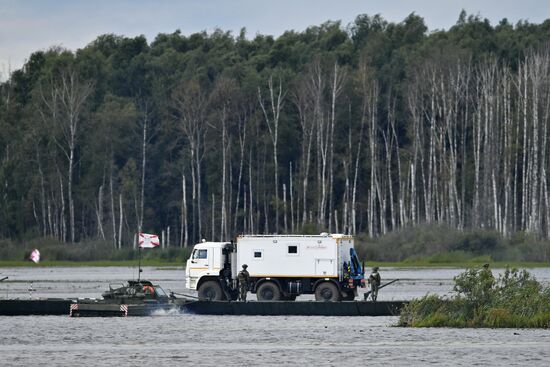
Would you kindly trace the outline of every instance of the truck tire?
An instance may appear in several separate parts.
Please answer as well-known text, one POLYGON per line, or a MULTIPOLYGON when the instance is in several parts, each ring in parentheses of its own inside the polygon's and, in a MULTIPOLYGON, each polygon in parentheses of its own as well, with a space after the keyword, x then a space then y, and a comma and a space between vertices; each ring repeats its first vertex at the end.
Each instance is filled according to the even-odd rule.
POLYGON ((315 290, 315 297, 316 301, 331 302, 336 302, 341 300, 341 295, 337 285, 331 282, 324 282, 319 284, 315 290))
POLYGON ((200 300, 206 300, 217 301, 222 300, 225 298, 222 290, 220 284, 216 281, 206 281, 200 285, 198 291, 198 296, 200 300))
POLYGON ((277 301, 281 300, 281 292, 277 284, 273 282, 263 282, 258 288, 256 293, 258 301, 277 301))

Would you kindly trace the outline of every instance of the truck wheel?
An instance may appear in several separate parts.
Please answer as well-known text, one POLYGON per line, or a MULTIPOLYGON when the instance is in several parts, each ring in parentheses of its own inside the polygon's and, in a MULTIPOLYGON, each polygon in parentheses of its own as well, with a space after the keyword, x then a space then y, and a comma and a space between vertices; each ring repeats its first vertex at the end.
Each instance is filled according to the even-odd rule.
POLYGON ((337 286, 333 283, 329 282, 322 282, 315 290, 315 297, 316 301, 333 302, 339 301, 341 299, 341 295, 339 290, 337 286))
POLYGON ((200 285, 198 291, 198 295, 199 299, 204 300, 211 300, 216 301, 224 299, 224 295, 222 291, 221 287, 219 283, 215 281, 206 281, 200 285))
POLYGON ((281 299, 281 293, 279 288, 277 284, 273 282, 265 282, 260 285, 257 290, 257 297, 258 301, 277 301, 281 299))

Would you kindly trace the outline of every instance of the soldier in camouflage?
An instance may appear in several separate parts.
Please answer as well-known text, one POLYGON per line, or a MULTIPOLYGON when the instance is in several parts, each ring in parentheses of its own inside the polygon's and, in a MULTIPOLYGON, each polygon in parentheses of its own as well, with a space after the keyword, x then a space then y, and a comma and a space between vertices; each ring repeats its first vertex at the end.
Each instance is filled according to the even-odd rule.
POLYGON ((377 300, 378 288, 380 287, 381 281, 381 277, 378 271, 380 267, 374 266, 368 280, 370 284, 371 288, 371 294, 370 294, 372 301, 376 301, 377 300))
POLYGON ((248 265, 244 264, 242 266, 242 270, 238 273, 239 289, 239 300, 242 301, 246 301, 247 294, 249 286, 250 277, 249 272, 246 270, 248 265))

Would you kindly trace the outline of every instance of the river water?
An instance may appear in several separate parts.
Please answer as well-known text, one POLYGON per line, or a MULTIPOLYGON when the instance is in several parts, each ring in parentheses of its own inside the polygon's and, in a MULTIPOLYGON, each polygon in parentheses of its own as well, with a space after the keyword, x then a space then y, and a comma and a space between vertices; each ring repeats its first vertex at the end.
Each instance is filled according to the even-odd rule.
MULTIPOLYGON (((148 365, 162 366, 199 365, 204 366, 245 365, 361 366, 365 365, 408 366, 423 366, 431 364, 446 366, 513 366, 550 366, 550 330, 496 329, 458 329, 436 328, 415 329, 394 327, 398 318, 393 317, 211 316, 171 314, 137 318, 72 318, 61 316, 0 317, 0 366, 97 366, 110 365, 125 366, 148 365)), ((122 267, 28 268, 0 268, 0 277, 9 276, 8 282, 0 282, 0 298, 77 297, 98 297, 109 283, 116 284, 137 277, 135 269, 122 267)), ((381 268, 383 282, 395 279, 402 280, 380 291, 379 300, 398 300, 421 296, 427 293, 448 294, 452 291, 452 278, 460 273, 462 269, 403 269, 381 268)), ((183 268, 144 268, 143 277, 162 285, 164 289, 186 294, 183 268)), ((529 269, 541 281, 550 285, 550 268, 529 269)), ((494 269, 495 275, 502 269, 494 269)))

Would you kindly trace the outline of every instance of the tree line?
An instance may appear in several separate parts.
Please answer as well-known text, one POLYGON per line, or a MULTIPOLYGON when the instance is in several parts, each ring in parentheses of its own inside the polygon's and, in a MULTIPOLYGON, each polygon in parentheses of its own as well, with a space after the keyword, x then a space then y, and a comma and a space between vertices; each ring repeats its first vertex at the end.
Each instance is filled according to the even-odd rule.
POLYGON ((261 34, 249 39, 244 28, 238 36, 221 30, 191 34, 160 34, 149 44, 145 38, 103 35, 76 52, 57 47, 33 53, 22 68, 8 73, 0 86, 0 237, 14 239, 49 237, 73 243, 96 238, 118 248, 134 245, 136 232, 158 232, 166 246, 186 246, 202 239, 227 240, 239 233, 316 233, 324 231, 376 236, 421 223, 443 223, 458 229, 493 228, 506 237, 523 230, 544 239, 550 236, 548 123, 550 111, 550 19, 541 24, 501 22, 493 27, 488 20, 462 12, 453 28, 429 32, 421 17, 413 13, 400 23, 387 22, 380 16, 359 15, 353 23, 328 22, 301 32, 289 31, 277 38, 261 34))

